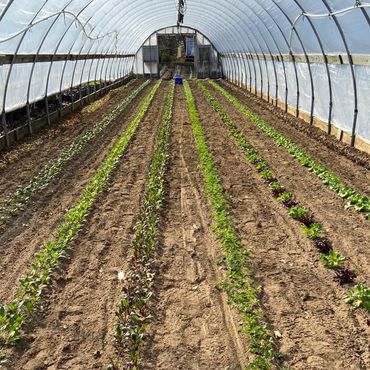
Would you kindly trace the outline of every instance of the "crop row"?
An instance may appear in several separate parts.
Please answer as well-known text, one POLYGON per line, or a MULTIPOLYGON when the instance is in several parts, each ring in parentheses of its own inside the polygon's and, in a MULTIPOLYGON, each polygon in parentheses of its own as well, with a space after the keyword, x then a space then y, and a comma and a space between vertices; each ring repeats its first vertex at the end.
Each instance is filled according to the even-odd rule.
POLYGON ((0 225, 6 224, 12 216, 17 215, 25 206, 31 196, 47 187, 47 186, 61 171, 71 159, 83 151, 91 141, 117 118, 127 107, 133 100, 150 82, 146 81, 121 102, 119 103, 111 113, 107 115, 98 123, 86 132, 80 135, 62 152, 58 158, 49 161, 41 171, 31 179, 27 185, 18 187, 12 195, 0 205, 0 225))
POLYGON ((42 293, 47 286, 51 278, 53 272, 59 261, 65 254, 66 248, 82 227, 96 199, 105 187, 114 170, 117 166, 120 159, 143 119, 160 85, 160 80, 150 91, 143 101, 136 115, 127 128, 110 151, 105 160, 85 187, 81 195, 75 204, 67 213, 63 222, 57 229, 55 234, 55 238, 44 244, 39 252, 35 255, 35 259, 27 275, 20 279, 20 287, 17 293, 17 297, 10 303, 0 307, 0 336, 1 342, 8 344, 12 344, 21 338, 21 331, 26 321, 35 311, 41 298, 42 293))
POLYGON ((264 322, 259 299, 260 290, 254 286, 251 274, 250 257, 243 245, 240 238, 235 229, 233 220, 230 214, 230 209, 215 162, 207 144, 201 121, 191 89, 186 80, 184 85, 190 119, 191 119, 193 135, 198 149, 200 166, 203 178, 205 193, 211 205, 214 224, 214 231, 219 239, 224 252, 228 269, 227 279, 219 285, 228 292, 229 302, 234 304, 242 315, 243 321, 242 332, 246 334, 248 338, 250 352, 254 354, 254 358, 249 365, 248 369, 270 369, 277 354, 275 350, 272 336, 269 329, 264 322))
POLYGON ((362 195, 354 189, 344 184, 338 176, 337 176, 324 166, 315 162, 313 158, 302 150, 290 140, 285 137, 277 130, 265 122, 251 111, 234 96, 218 84, 209 80, 209 84, 222 94, 231 104, 243 114, 269 137, 279 146, 287 150, 288 153, 298 160, 301 165, 308 168, 310 172, 314 173, 323 183, 325 185, 332 190, 342 198, 346 200, 346 207, 353 206, 356 211, 363 213, 366 219, 370 221, 370 198, 364 195, 362 195))
POLYGON ((127 273, 120 271, 119 278, 122 282, 122 290, 120 303, 117 315, 116 333, 117 349, 121 359, 117 359, 110 364, 110 369, 118 369, 122 368, 137 369, 140 361, 140 349, 146 329, 151 321, 150 304, 153 293, 153 286, 155 274, 152 264, 152 258, 157 242, 156 236, 164 194, 165 178, 168 163, 173 102, 174 98, 174 84, 172 83, 167 95, 160 130, 156 141, 156 145, 151 162, 147 183, 147 189, 139 212, 134 235, 133 244, 134 254, 130 262, 127 273), (127 354, 129 358, 125 365, 120 366, 120 362, 127 358, 127 354))
MULTIPOLYGON (((220 103, 209 91, 202 82, 198 81, 197 84, 204 95, 212 107, 227 127, 229 134, 235 141, 244 154, 249 162, 254 165, 259 173, 261 178, 271 191, 274 197, 280 201, 287 207, 289 216, 298 221, 302 224, 301 231, 309 237, 320 252, 320 259, 327 268, 334 270, 335 274, 335 278, 341 285, 348 284, 352 284, 356 278, 356 274, 347 267, 343 267, 343 262, 348 259, 339 252, 334 250, 330 241, 326 238, 322 236, 323 230, 322 225, 314 220, 312 213, 309 209, 299 203, 292 192, 288 192, 285 186, 279 182, 275 174, 271 169, 268 163, 247 140, 243 134, 237 127, 231 116, 225 111, 220 103)), ((370 311, 370 290, 364 284, 357 284, 354 289, 350 291, 346 301, 356 307, 363 307, 370 311)))

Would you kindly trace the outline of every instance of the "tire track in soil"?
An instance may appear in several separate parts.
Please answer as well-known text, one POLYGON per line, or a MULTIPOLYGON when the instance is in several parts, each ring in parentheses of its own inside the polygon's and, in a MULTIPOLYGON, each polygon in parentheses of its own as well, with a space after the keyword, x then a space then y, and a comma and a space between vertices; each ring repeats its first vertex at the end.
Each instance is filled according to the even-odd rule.
POLYGON ((298 226, 289 218, 284 207, 273 200, 269 191, 262 184, 255 170, 249 167, 243 155, 229 137, 225 127, 198 89, 192 84, 209 145, 213 152, 222 180, 230 198, 233 216, 237 223, 237 228, 245 244, 251 246, 257 283, 263 288, 262 297, 265 311, 274 331, 279 331, 282 336, 279 340, 280 351, 285 366, 298 370, 337 369, 365 370, 370 367, 369 344, 369 329, 366 324, 366 315, 364 311, 354 311, 342 301, 346 291, 328 278, 330 273, 318 261, 317 254, 307 237, 301 234, 298 226))
MULTIPOLYGON (((343 200, 326 186, 313 174, 303 167, 283 149, 279 147, 263 133, 241 113, 234 108, 223 96, 212 88, 212 93, 221 103, 225 110, 234 120, 237 126, 257 150, 265 158, 277 175, 278 179, 287 187, 288 191, 292 191, 302 203, 313 211, 315 219, 322 224, 335 248, 350 259, 351 268, 357 272, 360 281, 366 281, 370 284, 370 223, 360 214, 352 209, 345 209, 343 200)), ((296 143, 301 146, 301 142, 296 139, 296 143)))
POLYGON ((205 199, 201 196, 202 180, 198 168, 198 159, 195 144, 192 137, 191 124, 188 117, 185 96, 182 87, 176 86, 172 134, 171 157, 167 183, 168 189, 165 203, 166 215, 162 223, 162 247, 157 260, 158 278, 155 295, 156 304, 155 311, 156 318, 148 331, 148 338, 144 344, 142 368, 147 369, 242 369, 245 364, 245 345, 239 336, 237 320, 227 303, 227 296, 214 287, 225 276, 216 262, 221 258, 219 245, 213 236, 209 222, 211 218, 205 199))
MULTIPOLYGON (((2 202, 12 194, 18 186, 27 184, 29 180, 39 172, 47 162, 58 157, 63 150, 78 136, 89 129, 103 118, 108 113, 121 101, 123 96, 129 95, 132 91, 140 85, 140 80, 132 80, 126 86, 123 92, 119 88, 108 93, 109 99, 105 104, 94 112, 90 113, 82 113, 81 109, 64 117, 62 121, 31 137, 27 139, 25 143, 21 144, 0 156, 0 202, 2 202), (30 147, 27 151, 27 145, 30 147)), ((101 98, 105 99, 106 95, 101 98)))
POLYGON ((90 179, 104 160, 116 141, 119 134, 125 129, 136 113, 141 98, 149 91, 150 87, 146 87, 134 100, 126 110, 97 138, 93 140, 83 153, 65 167, 59 176, 41 193, 36 194, 29 203, 26 210, 11 222, 0 237, 0 248, 2 255, 0 262, 0 303, 6 303, 13 298, 18 287, 18 278, 24 274, 33 260, 33 256, 52 235, 63 219, 67 209, 73 205, 90 179))
MULTIPOLYGON (((370 196, 370 171, 364 167, 347 158, 345 155, 339 153, 334 150, 329 148, 323 143, 309 136, 307 133, 299 131, 294 124, 298 122, 299 125, 308 128, 309 124, 285 112, 278 108, 274 108, 271 104, 261 99, 254 96, 249 96, 250 93, 238 87, 226 82, 221 82, 220 85, 237 97, 242 102, 254 113, 277 130, 286 137, 299 145, 305 152, 337 174, 344 182, 355 188, 360 192, 370 196), (281 115, 286 116, 287 120, 279 116, 281 115), (273 108, 276 112, 270 110, 273 108)), ((369 158, 366 165, 370 166, 370 156, 363 152, 363 156, 369 158)), ((319 130, 322 136, 325 132, 313 126, 312 130, 319 130)), ((354 149, 347 145, 347 151, 354 149)), ((330 136, 329 140, 337 140, 330 136)), ((338 141, 341 145, 346 146, 345 144, 338 141)))
POLYGON ((125 271, 131 250, 133 230, 141 200, 144 194, 151 156, 154 149, 156 135, 160 125, 168 84, 164 83, 160 88, 147 114, 126 153, 122 158, 108 188, 94 208, 84 230, 69 250, 69 262, 65 262, 65 272, 60 271, 53 288, 47 300, 47 306, 42 314, 35 319, 29 335, 23 346, 19 346, 18 351, 14 351, 11 359, 12 369, 59 369, 102 369, 106 367, 114 353, 115 314, 118 304, 121 290, 117 277, 118 271, 125 271))

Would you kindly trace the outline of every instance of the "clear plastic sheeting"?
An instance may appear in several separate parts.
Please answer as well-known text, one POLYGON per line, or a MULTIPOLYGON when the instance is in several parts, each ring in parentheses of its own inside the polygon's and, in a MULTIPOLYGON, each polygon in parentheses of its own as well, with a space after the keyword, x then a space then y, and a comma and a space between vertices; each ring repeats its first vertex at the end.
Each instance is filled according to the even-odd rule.
MULTIPOLYGON (((370 17, 370 1, 337 0, 219 0, 188 0, 184 26, 194 28, 207 37, 220 54, 225 76, 237 82, 290 106, 309 113, 312 120, 316 118, 349 132, 354 139, 356 134, 370 141, 369 124, 366 117, 370 115, 369 93, 370 17), (293 58, 297 55, 304 56, 298 61, 293 58), (338 57, 340 61, 332 61, 331 57, 338 57)), ((177 19, 177 8, 175 0, 144 1, 140 0, 0 0, 0 55, 34 55, 34 66, 13 60, 11 64, 0 65, 0 93, 1 113, 8 112, 33 101, 83 83, 97 80, 114 81, 131 72, 136 61, 129 55, 137 53, 146 39, 157 30, 174 26, 177 19), (66 55, 66 61, 40 61, 42 55, 66 55), (77 58, 82 55, 91 55, 91 58, 77 58)))

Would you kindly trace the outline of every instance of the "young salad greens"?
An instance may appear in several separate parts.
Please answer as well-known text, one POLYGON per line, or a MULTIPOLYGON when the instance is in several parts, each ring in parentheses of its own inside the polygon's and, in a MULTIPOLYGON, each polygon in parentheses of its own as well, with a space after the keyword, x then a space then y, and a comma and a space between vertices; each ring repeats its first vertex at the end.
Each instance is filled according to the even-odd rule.
MULTIPOLYGON (((342 285, 353 283, 356 276, 354 272, 343 266, 343 262, 348 259, 333 249, 330 242, 326 238, 322 237, 322 225, 314 221, 311 211, 297 202, 293 193, 286 191, 285 187, 278 182, 275 172, 270 169, 269 165, 266 161, 247 140, 244 135, 237 127, 232 117, 225 111, 220 103, 209 91, 202 82, 197 81, 198 86, 212 107, 217 112, 227 128, 230 136, 233 137, 239 147, 245 155, 248 161, 255 166, 265 184, 271 189, 273 196, 283 203, 288 209, 288 214, 294 219, 303 224, 301 231, 309 237, 317 248, 321 253, 320 259, 327 268, 334 270, 335 275, 334 279, 342 285)), ((353 301, 347 300, 348 304, 353 301)))
POLYGON ((17 215, 25 206, 31 196, 42 190, 56 177, 72 158, 83 151, 91 141, 117 118, 127 107, 133 100, 150 82, 146 81, 121 102, 116 106, 114 110, 93 127, 73 140, 69 147, 64 150, 57 159, 50 160, 45 166, 37 175, 33 177, 27 185, 18 187, 16 191, 6 200, 0 206, 0 226, 7 223, 11 217, 17 215))
POLYGON ((356 211, 363 213, 366 219, 370 221, 370 198, 360 194, 354 189, 345 185, 338 177, 321 164, 316 163, 314 159, 302 150, 290 140, 286 138, 277 130, 265 122, 251 111, 235 97, 218 84, 209 80, 209 84, 218 91, 236 108, 241 112, 252 122, 268 136, 280 146, 287 150, 291 155, 297 159, 302 166, 307 167, 310 171, 320 178, 323 183, 341 197, 347 201, 347 206, 353 206, 356 211))
POLYGON ((108 181, 131 140, 143 119, 160 85, 161 81, 158 82, 144 99, 136 115, 109 153, 106 159, 88 183, 76 203, 67 213, 62 224, 58 228, 55 233, 55 237, 43 245, 41 249, 35 256, 35 260, 26 276, 20 279, 20 287, 14 300, 8 304, 0 306, 0 342, 7 344, 12 344, 21 338, 21 331, 26 321, 35 311, 43 293, 50 281, 51 276, 57 265, 60 259, 64 256, 66 248, 82 227, 96 199, 106 186, 108 181))
POLYGON ((203 178, 205 193, 212 207, 212 213, 214 221, 214 232, 219 238, 226 258, 228 270, 228 278, 220 285, 228 293, 229 301, 237 307, 243 318, 243 332, 247 335, 251 352, 254 357, 247 369, 272 369, 277 355, 272 335, 263 318, 263 314, 259 300, 260 290, 254 286, 251 276, 251 270, 249 256, 235 229, 233 220, 230 214, 230 208, 212 155, 208 147, 194 98, 187 80, 184 85, 189 114, 192 124, 193 135, 198 149, 200 166, 203 178))
POLYGON ((152 265, 152 255, 157 243, 156 237, 161 207, 162 207, 165 187, 165 176, 168 164, 172 111, 174 96, 174 84, 172 83, 167 95, 160 129, 158 134, 149 172, 146 193, 138 215, 138 220, 135 226, 135 231, 133 243, 134 255, 129 265, 129 271, 123 274, 121 299, 117 314, 116 333, 117 348, 120 358, 112 361, 108 368, 113 369, 127 368, 132 369, 137 369, 140 362, 140 349, 146 329, 152 319, 150 311, 150 304, 153 293, 153 287, 155 275, 152 265), (129 359, 126 364, 119 364, 126 358, 128 353, 129 359))

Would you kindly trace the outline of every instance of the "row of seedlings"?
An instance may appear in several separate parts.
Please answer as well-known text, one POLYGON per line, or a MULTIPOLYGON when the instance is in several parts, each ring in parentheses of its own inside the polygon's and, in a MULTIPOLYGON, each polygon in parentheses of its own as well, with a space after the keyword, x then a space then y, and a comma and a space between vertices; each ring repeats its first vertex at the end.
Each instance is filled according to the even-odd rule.
POLYGON ((346 200, 346 208, 353 206, 355 210, 363 214, 366 219, 370 221, 370 198, 361 194, 353 188, 346 185, 337 176, 324 166, 315 162, 313 158, 302 150, 289 139, 284 136, 277 130, 265 122, 251 111, 241 102, 238 99, 217 83, 209 80, 209 84, 219 92, 238 110, 242 113, 279 146, 285 149, 290 154, 297 159, 299 163, 313 173, 329 188, 341 197, 346 200))
POLYGON ((137 113, 124 132, 118 139, 116 143, 107 156, 104 162, 98 169, 86 186, 75 204, 66 214, 63 223, 57 228, 54 238, 44 244, 36 255, 30 269, 26 275, 20 279, 20 287, 17 292, 17 296, 11 303, 0 306, 0 340, 2 344, 13 344, 22 337, 22 329, 27 321, 37 309, 39 303, 45 288, 49 285, 51 277, 61 258, 65 256, 66 249, 72 240, 82 228, 87 217, 98 196, 102 193, 113 173, 130 142, 147 112, 156 93, 160 86, 161 81, 158 81, 152 88, 148 94, 144 99, 137 113))
MULTIPOLYGON (((357 274, 344 265, 344 261, 348 259, 338 251, 334 250, 332 244, 329 239, 323 236, 323 229, 321 224, 315 221, 311 211, 297 201, 293 193, 286 190, 285 186, 281 184, 267 162, 247 140, 243 134, 237 127, 231 116, 225 111, 220 103, 199 80, 197 84, 207 100, 226 126, 230 135, 245 155, 247 160, 254 165, 265 185, 269 187, 274 197, 284 204, 287 208, 289 216, 302 224, 301 231, 311 239, 320 253, 320 260, 324 263, 325 267, 335 271, 334 279, 342 285, 354 283, 357 274)), ((364 284, 357 284, 349 293, 346 302, 357 308, 362 307, 370 311, 370 289, 364 284)))
POLYGON ((184 86, 190 119, 191 119, 193 135, 198 149, 200 168, 202 173, 205 193, 211 205, 215 234, 219 238, 225 257, 227 265, 227 278, 220 285, 228 294, 229 302, 236 306, 243 319, 242 332, 247 336, 249 344, 249 351, 253 356, 247 369, 273 369, 277 353, 271 332, 264 319, 260 301, 260 289, 253 284, 250 255, 244 247, 235 229, 234 222, 230 213, 230 207, 213 157, 208 147, 193 94, 187 81, 185 81, 184 86))
POLYGON ((153 257, 157 244, 157 232, 164 195, 165 185, 165 177, 168 164, 173 103, 174 97, 174 84, 171 84, 166 99, 160 130, 156 141, 156 145, 151 162, 147 183, 147 188, 138 216, 133 241, 133 256, 129 263, 128 271, 119 273, 118 277, 122 284, 121 299, 117 313, 116 332, 116 345, 118 358, 114 359, 109 366, 110 369, 119 369, 124 368, 137 369, 140 362, 140 351, 146 329, 152 319, 150 306, 155 276, 153 265, 153 257))
POLYGON ((135 90, 115 107, 112 112, 107 115, 99 122, 90 129, 83 133, 73 140, 71 144, 60 154, 58 158, 50 160, 37 175, 32 178, 29 183, 23 186, 19 186, 13 194, 0 205, 0 226, 6 224, 12 217, 17 215, 26 205, 31 196, 46 188, 50 183, 74 157, 83 152, 90 142, 95 138, 113 122, 128 106, 150 82, 145 81, 135 90))

